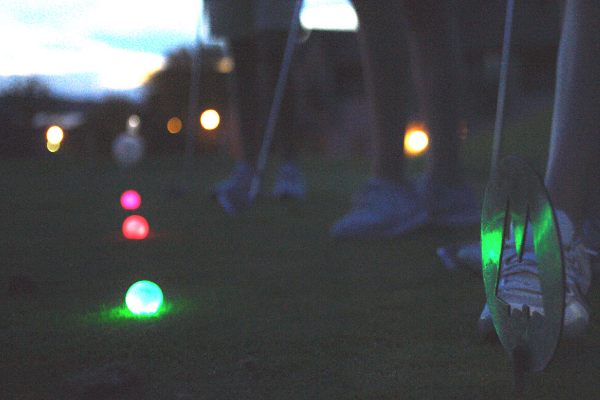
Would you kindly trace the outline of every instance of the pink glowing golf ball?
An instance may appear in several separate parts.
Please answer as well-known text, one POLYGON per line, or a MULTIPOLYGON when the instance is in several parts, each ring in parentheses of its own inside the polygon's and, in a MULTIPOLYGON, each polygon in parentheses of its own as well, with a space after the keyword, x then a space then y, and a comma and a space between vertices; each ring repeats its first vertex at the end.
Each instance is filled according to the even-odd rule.
POLYGON ((136 191, 132 190, 126 190, 122 195, 120 200, 123 208, 129 210, 133 210, 137 209, 140 205, 141 201, 141 197, 136 191))
POLYGON ((142 239, 146 238, 149 232, 149 226, 146 220, 142 217, 138 215, 131 215, 124 220, 122 231, 123 229, 123 235, 128 239, 142 239))

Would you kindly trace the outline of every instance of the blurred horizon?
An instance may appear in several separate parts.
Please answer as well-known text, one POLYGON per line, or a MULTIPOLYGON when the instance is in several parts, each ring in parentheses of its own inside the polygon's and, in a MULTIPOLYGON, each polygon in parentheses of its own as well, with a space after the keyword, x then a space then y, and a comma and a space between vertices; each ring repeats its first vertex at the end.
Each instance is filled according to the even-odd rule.
MULTIPOLYGON (((110 95, 121 95, 137 102, 142 101, 144 94, 143 85, 149 76, 163 68, 168 54, 182 48, 193 48, 198 38, 202 44, 216 43, 215 38, 211 37, 208 17, 202 12, 204 0, 172 0, 167 4, 151 7, 140 1, 52 0, 13 2, 0 0, 0 5, 4 11, 0 18, 0 33, 13 40, 5 40, 0 46, 0 53, 5 61, 0 67, 0 90, 4 90, 34 77, 47 86, 53 96, 76 100, 100 100, 110 95)), ((349 0, 305 0, 301 18, 303 26, 309 29, 355 29, 356 16, 349 0)))

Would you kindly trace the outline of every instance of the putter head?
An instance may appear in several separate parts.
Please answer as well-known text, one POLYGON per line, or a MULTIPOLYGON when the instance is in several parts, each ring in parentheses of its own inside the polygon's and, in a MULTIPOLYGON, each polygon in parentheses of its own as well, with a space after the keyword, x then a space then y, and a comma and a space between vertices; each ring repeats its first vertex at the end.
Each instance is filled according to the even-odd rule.
POLYGON ((252 201, 249 195, 248 191, 236 190, 218 192, 216 197, 218 202, 225 212, 230 215, 235 215, 240 213, 247 209, 251 205, 252 201))
POLYGON ((500 341, 509 354, 522 354, 519 362, 526 372, 539 372, 545 368, 553 356, 561 336, 564 310, 564 269, 562 261, 562 249, 556 219, 542 180, 531 167, 518 157, 507 157, 500 162, 492 174, 486 190, 482 212, 481 234, 482 240, 482 266, 487 302, 500 341), (497 295, 498 285, 500 280, 503 246, 512 222, 514 230, 516 253, 521 254, 528 223, 531 222, 539 278, 543 301, 543 315, 536 312, 530 313, 528 305, 524 305, 522 311, 512 308, 497 295))
POLYGON ((257 196, 260 184, 260 178, 256 173, 250 182, 250 186, 236 187, 216 193, 217 200, 226 213, 230 215, 235 215, 249 208, 256 196, 257 196))

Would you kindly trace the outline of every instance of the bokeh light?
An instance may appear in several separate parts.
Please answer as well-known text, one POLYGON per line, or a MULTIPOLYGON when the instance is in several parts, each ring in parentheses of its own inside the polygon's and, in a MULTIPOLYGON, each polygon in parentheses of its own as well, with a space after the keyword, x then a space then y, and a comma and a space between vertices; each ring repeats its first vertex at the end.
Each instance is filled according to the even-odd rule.
POLYGON ((128 308, 133 314, 140 315, 152 315, 158 312, 163 302, 163 295, 160 287, 151 281, 144 280, 137 282, 130 287, 126 294, 125 301, 128 308))
POLYGON ((131 215, 125 219, 122 228, 123 234, 127 239, 131 239, 140 240, 146 238, 149 232, 149 226, 145 218, 138 215, 131 215))
POLYGON ((358 17, 351 2, 347 0, 325 1, 324 2, 312 1, 311 7, 303 7, 300 17, 301 26, 306 30, 327 30, 354 31, 358 30, 359 24, 358 17))
POLYGON ((167 124, 167 128, 170 133, 175 134, 180 132, 182 128, 182 123, 180 119, 176 117, 174 117, 169 120, 167 124))
POLYGON ((428 136, 425 127, 421 124, 412 124, 407 128, 405 135, 404 147, 406 155, 417 155, 425 151, 428 145, 428 136))
POLYGON ((135 115, 131 115, 128 120, 128 127, 135 129, 136 129, 139 127, 140 123, 140 118, 139 116, 134 114, 135 115))
POLYGON ((226 56, 220 59, 216 64, 216 71, 222 74, 226 74, 230 73, 234 70, 235 66, 235 63, 232 57, 226 56))
POLYGON ((56 126, 51 126, 47 131, 46 136, 48 143, 53 144, 53 145, 60 144, 64 137, 64 133, 62 129, 60 127, 56 126))
POLYGON ((217 111, 212 109, 210 109, 205 111, 201 114, 200 121, 203 128, 207 130, 212 130, 218 127, 220 121, 220 117, 217 111))
POLYGON ((140 206, 141 202, 141 198, 139 194, 134 190, 126 190, 122 195, 120 201, 123 208, 129 210, 135 210, 140 206))
POLYGON ((52 143, 48 141, 47 143, 47 147, 48 151, 53 153, 57 152, 60 148, 60 143, 52 143))

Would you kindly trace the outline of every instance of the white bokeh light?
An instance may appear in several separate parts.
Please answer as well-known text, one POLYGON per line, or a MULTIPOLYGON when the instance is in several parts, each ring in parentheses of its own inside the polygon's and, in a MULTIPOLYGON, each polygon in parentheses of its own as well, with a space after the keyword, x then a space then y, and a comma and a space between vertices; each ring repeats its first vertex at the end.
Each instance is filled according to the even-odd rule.
POLYGON ((306 29, 352 31, 357 31, 359 23, 357 15, 350 1, 348 0, 304 0, 303 8, 300 17, 301 24, 306 29))

